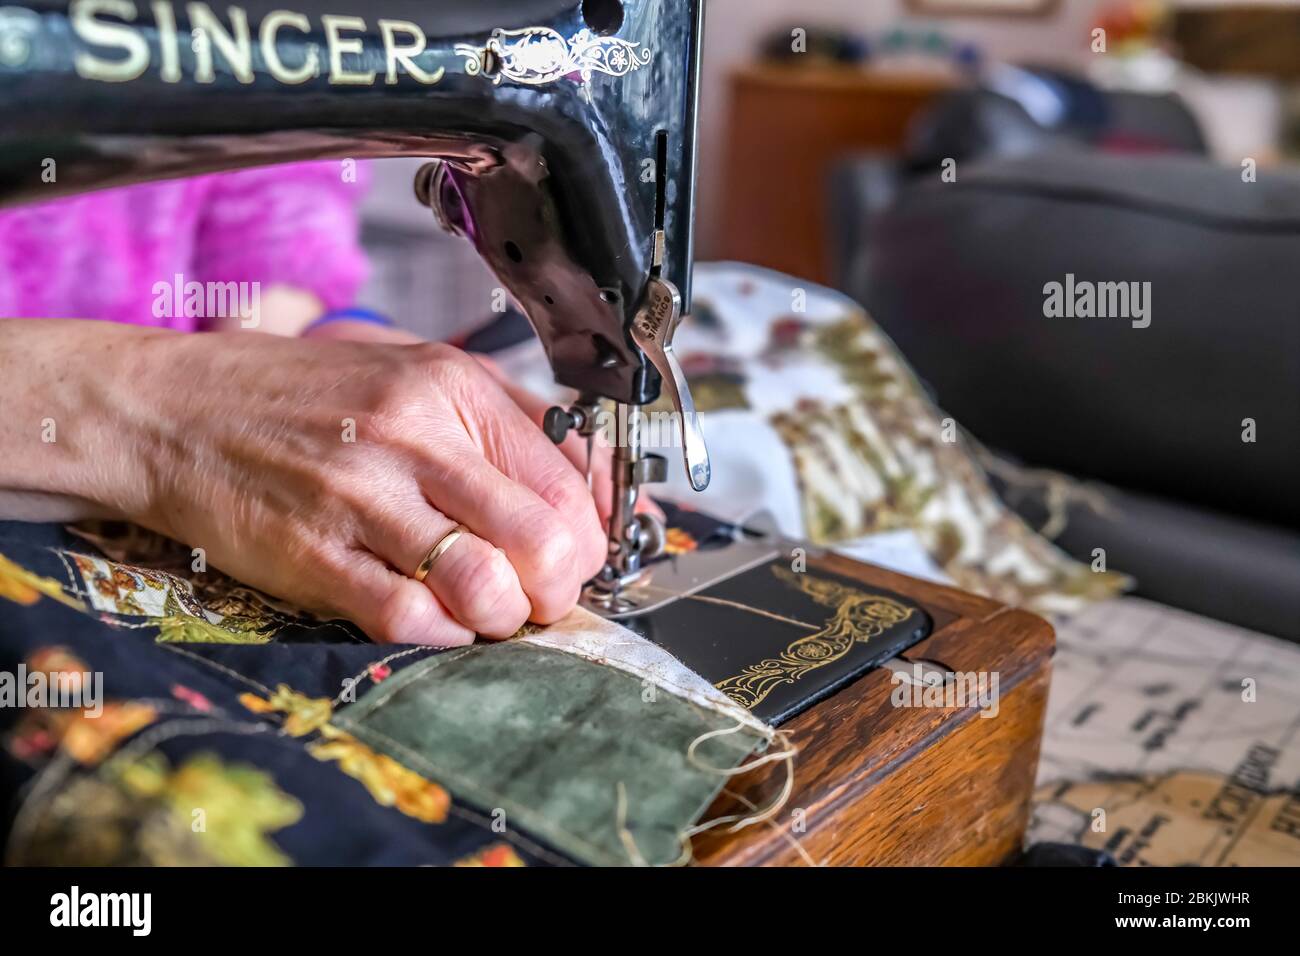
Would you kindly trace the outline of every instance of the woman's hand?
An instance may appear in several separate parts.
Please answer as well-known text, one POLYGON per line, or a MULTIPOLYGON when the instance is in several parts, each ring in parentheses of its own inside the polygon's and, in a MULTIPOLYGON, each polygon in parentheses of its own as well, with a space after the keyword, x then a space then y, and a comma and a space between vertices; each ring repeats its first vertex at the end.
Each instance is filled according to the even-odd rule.
POLYGON ((0 508, 49 517, 52 511, 120 515, 204 550, 209 563, 234 577, 310 609, 351 619, 376 640, 448 645, 469 643, 475 633, 506 638, 528 619, 547 624, 565 615, 605 558, 606 539, 584 479, 480 362, 449 346, 307 341, 238 334, 184 336, 96 323, 0 321, 0 372, 11 376, 0 395, 17 414, 0 423, 8 460, 0 465, 0 508), (423 584, 410 577, 426 554, 457 522, 471 529, 439 558, 423 584), (57 442, 42 443, 40 422, 62 419, 57 442))
MULTIPOLYGON (((599 432, 588 449, 586 439, 571 431, 559 448, 578 470, 590 475, 590 484, 603 528, 608 523, 612 506, 612 486, 611 482, 612 450, 599 432)), ((409 344, 422 343, 423 339, 404 329, 360 321, 342 319, 309 329, 306 335, 310 338, 380 343, 409 344)), ((489 356, 475 354, 474 358, 484 366, 533 422, 540 428, 547 410, 555 404, 513 383, 489 356)), ((637 502, 637 511, 663 517, 662 511, 648 496, 642 495, 637 502)))

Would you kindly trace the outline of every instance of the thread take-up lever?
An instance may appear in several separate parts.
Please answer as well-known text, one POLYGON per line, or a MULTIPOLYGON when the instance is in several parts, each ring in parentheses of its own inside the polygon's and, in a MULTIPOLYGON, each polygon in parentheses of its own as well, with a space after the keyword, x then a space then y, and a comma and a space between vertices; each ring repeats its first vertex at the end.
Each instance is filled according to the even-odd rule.
POLYGON ((647 283, 645 295, 632 323, 631 333, 634 341, 661 375, 680 421, 685 466, 692 487, 696 492, 706 489, 711 479, 711 467, 707 448, 686 377, 672 346, 673 334, 681 319, 681 294, 672 283, 658 276, 652 276, 647 283))

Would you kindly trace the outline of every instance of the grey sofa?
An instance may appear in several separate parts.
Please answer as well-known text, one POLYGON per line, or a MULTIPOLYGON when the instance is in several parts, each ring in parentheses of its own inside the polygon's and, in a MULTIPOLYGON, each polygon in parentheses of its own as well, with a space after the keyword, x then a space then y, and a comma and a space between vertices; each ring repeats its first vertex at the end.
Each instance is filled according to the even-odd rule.
MULTIPOLYGON (((993 450, 1017 462, 1064 471, 1100 488, 1105 508, 1074 502, 1058 543, 1085 561, 1103 547, 1109 566, 1135 575, 1141 596, 1300 642, 1300 172, 1260 170, 1254 182, 1200 154, 1200 138, 1181 104, 1165 98, 1137 106, 1130 97, 1123 115, 1170 131, 1178 145, 1163 151, 1110 152, 1075 129, 1046 129, 1006 97, 978 90, 943 104, 917 134, 903 162, 863 156, 844 165, 832 182, 842 289, 866 305, 931 387, 939 403, 993 450), (1049 315, 1047 288, 1070 282, 1150 282, 1150 320, 1049 315), (958 155, 956 182, 942 182, 939 163, 946 151, 958 155)), ((1032 520, 1044 519, 1044 500, 1018 486, 1003 485, 1006 500, 1032 520)))

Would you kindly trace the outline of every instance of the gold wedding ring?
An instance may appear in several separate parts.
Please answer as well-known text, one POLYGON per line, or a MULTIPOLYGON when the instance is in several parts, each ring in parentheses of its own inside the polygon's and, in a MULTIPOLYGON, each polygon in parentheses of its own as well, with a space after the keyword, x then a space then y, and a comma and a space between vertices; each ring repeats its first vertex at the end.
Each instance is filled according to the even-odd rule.
POLYGON ((467 533, 470 530, 463 525, 458 524, 450 531, 435 543, 418 566, 413 576, 415 581, 423 582, 431 570, 436 561, 451 548, 463 533, 467 533))

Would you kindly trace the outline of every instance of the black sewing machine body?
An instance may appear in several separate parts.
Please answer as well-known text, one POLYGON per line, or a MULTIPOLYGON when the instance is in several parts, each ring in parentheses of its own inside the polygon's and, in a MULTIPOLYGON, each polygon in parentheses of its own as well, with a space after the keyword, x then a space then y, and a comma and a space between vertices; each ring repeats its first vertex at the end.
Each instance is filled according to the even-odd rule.
MULTIPOLYGON (((442 0, 372 0, 357 14, 338 14, 339 6, 299 2, 292 11, 256 0, 237 5, 152 0, 23 0, 0 8, 0 204, 41 201, 68 194, 150 180, 302 160, 421 156, 436 160, 417 180, 417 193, 446 228, 469 239, 533 323, 560 383, 578 391, 581 403, 558 415, 557 439, 585 413, 587 432, 597 397, 633 408, 654 402, 665 379, 682 419, 688 471, 697 489, 708 483, 708 463, 680 366, 664 360, 679 313, 690 306, 696 110, 703 0, 442 0)), ((668 648, 762 718, 779 723, 928 634, 928 614, 900 596, 861 591, 850 578, 789 572, 788 546, 773 534, 711 533, 700 552, 656 559, 663 533, 635 509, 639 484, 663 479, 664 459, 641 451, 635 427, 615 447, 611 561, 583 600, 668 648)))
MULTIPOLYGON (((690 301, 697 97, 703 0, 462 0, 429 4, 408 0, 375 0, 356 16, 315 2, 290 10, 259 0, 242 5, 165 0, 26 0, 0 9, 0 204, 54 198, 58 195, 149 180, 299 160, 422 156, 432 160, 417 177, 416 190, 444 228, 469 240, 534 325, 558 382, 577 390, 579 403, 548 418, 547 432, 558 441, 572 427, 591 439, 601 399, 636 408, 656 400, 664 380, 679 415, 688 474, 697 490, 709 484, 709 461, 684 375, 671 347, 672 332, 690 301)), ((662 528, 635 511, 640 484, 664 480, 664 458, 643 452, 636 432, 616 452, 608 560, 588 603, 607 612, 624 606, 618 597, 662 543, 662 528)))
POLYGON ((675 285, 689 306, 701 0, 439 0, 374 0, 351 8, 305 0, 287 10, 276 2, 186 3, 167 0, 23 0, 0 11, 0 204, 47 200, 58 195, 148 180, 298 160, 422 156, 445 160, 437 197, 445 220, 461 229, 534 323, 561 384, 623 403, 642 406, 658 397, 661 378, 628 334, 661 244, 658 274, 675 285))

